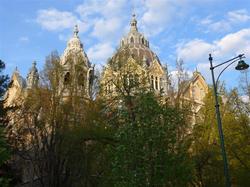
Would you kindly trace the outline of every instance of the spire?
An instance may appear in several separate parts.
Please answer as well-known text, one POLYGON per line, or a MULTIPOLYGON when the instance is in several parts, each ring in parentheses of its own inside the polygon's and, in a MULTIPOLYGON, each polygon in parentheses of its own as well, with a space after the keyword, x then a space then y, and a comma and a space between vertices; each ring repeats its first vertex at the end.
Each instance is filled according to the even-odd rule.
POLYGON ((19 71, 17 66, 16 65, 14 72, 12 73, 16 73, 19 74, 19 71))
POLYGON ((77 37, 78 37, 79 29, 78 30, 78 25, 75 25, 74 30, 74 36, 77 37))
POLYGON ((138 31, 137 26, 136 14, 134 13, 133 12, 132 17, 130 24, 131 28, 130 29, 130 31, 134 32, 132 31, 138 31))
POLYGON ((13 72, 12 77, 13 78, 15 76, 19 77, 20 74, 17 66, 16 66, 13 72))
POLYGON ((38 83, 39 77, 38 71, 36 67, 36 62, 35 60, 32 64, 32 66, 27 76, 27 86, 28 88, 32 88, 36 87, 38 83))

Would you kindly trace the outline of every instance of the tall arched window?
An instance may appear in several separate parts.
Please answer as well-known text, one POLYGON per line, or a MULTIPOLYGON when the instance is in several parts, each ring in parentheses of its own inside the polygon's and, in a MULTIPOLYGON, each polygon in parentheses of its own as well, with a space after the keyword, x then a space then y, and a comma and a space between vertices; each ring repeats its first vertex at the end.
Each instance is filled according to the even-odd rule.
POLYGON ((163 81, 161 77, 160 80, 160 89, 163 89, 163 81))
POLYGON ((142 44, 144 44, 144 38, 142 38, 142 44))
POLYGON ((135 83, 135 84, 139 84, 139 75, 137 74, 135 74, 135 81, 134 79, 135 83))
POLYGON ((132 74, 129 74, 128 85, 132 86, 133 84, 134 79, 132 74))
POLYGON ((130 39, 130 43, 134 44, 132 43, 134 43, 134 38, 132 36, 130 39))
POLYGON ((152 74, 151 77, 151 86, 154 90, 154 78, 152 74))
POLYGON ((155 77, 155 89, 158 90, 158 77, 155 77))
POLYGON ((70 83, 70 74, 71 73, 67 72, 64 77, 64 84, 67 85, 70 83))
POLYGON ((82 87, 86 86, 85 85, 85 79, 83 74, 81 73, 79 76, 78 80, 78 84, 82 87))

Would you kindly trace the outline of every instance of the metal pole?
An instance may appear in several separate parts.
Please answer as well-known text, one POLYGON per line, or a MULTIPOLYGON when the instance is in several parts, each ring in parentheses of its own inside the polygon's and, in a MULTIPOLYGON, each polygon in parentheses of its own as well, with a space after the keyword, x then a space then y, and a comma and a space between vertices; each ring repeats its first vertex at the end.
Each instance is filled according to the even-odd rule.
POLYGON ((213 58, 212 58, 211 54, 209 54, 210 68, 212 76, 213 85, 215 100, 215 106, 216 110, 217 122, 219 134, 221 150, 222 155, 224 164, 224 171, 226 187, 231 187, 230 175, 229 172, 227 159, 224 142, 224 137, 222 127, 221 117, 220 114, 218 98, 217 91, 217 86, 215 82, 214 73, 214 68, 212 62, 213 58))

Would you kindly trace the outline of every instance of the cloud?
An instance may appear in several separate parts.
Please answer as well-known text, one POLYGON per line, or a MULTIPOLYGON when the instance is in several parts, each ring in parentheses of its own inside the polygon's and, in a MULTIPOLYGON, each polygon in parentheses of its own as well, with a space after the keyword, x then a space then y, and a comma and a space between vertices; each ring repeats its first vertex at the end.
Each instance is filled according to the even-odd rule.
POLYGON ((232 11, 228 12, 228 17, 230 21, 235 22, 246 22, 250 20, 250 16, 248 12, 246 11, 248 10, 242 9, 234 11, 232 11))
POLYGON ((137 7, 141 7, 139 11, 142 12, 142 17, 141 19, 143 27, 142 27, 144 32, 149 36, 154 36, 168 29, 174 24, 176 25, 179 22, 186 16, 187 16, 194 7, 194 5, 198 5, 203 4, 203 5, 209 2, 210 3, 216 0, 202 0, 202 4, 200 0, 188 0, 190 1, 184 0, 145 0, 137 7))
POLYGON ((155 35, 159 33, 165 29, 165 25, 170 22, 171 18, 173 18, 176 13, 176 5, 173 1, 167 0, 145 0, 145 10, 141 19, 142 20, 143 30, 146 31, 147 31, 147 35, 155 35))
POLYGON ((112 0, 106 0, 102 1, 94 0, 90 2, 85 2, 80 5, 77 6, 76 11, 80 16, 81 18, 85 20, 89 20, 90 23, 92 28, 91 36, 98 38, 100 40, 104 41, 108 41, 117 39, 118 36, 121 37, 121 31, 123 31, 122 26, 124 22, 124 16, 120 16, 122 15, 126 15, 127 6, 128 6, 126 1, 124 0, 118 0, 120 1, 112 0))
POLYGON ((107 40, 113 39, 118 34, 120 33, 117 33, 118 30, 122 30, 121 25, 122 27, 121 22, 119 18, 112 18, 108 19, 98 19, 94 24, 93 30, 91 35, 96 37, 100 39, 107 40))
POLYGON ((181 58, 185 61, 193 61, 199 60, 203 58, 209 54, 207 53, 211 53, 211 51, 214 47, 213 45, 206 42, 201 39, 195 39, 183 44, 179 44, 179 45, 177 49, 177 56, 181 58))
POLYGON ((82 16, 80 17, 86 18, 90 16, 98 14, 99 15, 101 15, 107 18, 108 17, 112 17, 115 15, 120 15, 122 11, 123 13, 124 11, 124 7, 126 7, 128 3, 124 0, 118 0, 120 1, 114 0, 105 0, 101 1, 97 0, 93 0, 88 2, 87 1, 77 6, 76 11, 77 12, 82 16))
POLYGON ((240 10, 228 11, 224 19, 219 20, 215 21, 212 17, 211 15, 199 21, 199 25, 202 26, 206 33, 207 32, 226 32, 232 30, 232 28, 236 26, 237 25, 242 24, 250 20, 250 16, 247 10, 243 9, 238 9, 240 10))
POLYGON ((36 21, 39 24, 45 29, 51 31, 62 31, 66 29, 72 29, 76 23, 77 24, 78 24, 81 29, 79 30, 82 32, 87 30, 89 26, 88 25, 86 22, 84 22, 77 18, 78 17, 71 12, 65 11, 60 11, 54 8, 49 8, 51 9, 43 9, 38 11, 36 21))
POLYGON ((209 53, 212 53, 219 58, 225 58, 240 54, 241 53, 245 53, 246 56, 250 56, 250 28, 246 29, 243 29, 237 32, 226 35, 222 38, 220 40, 216 40, 210 43, 205 41, 201 39, 195 39, 178 45, 176 50, 177 56, 184 59, 184 61, 191 62, 203 62, 206 60, 209 53))
POLYGON ((193 77, 193 72, 186 70, 184 70, 183 75, 179 75, 179 72, 176 70, 170 72, 171 85, 172 85, 174 89, 177 89, 178 87, 178 77, 182 76, 184 79, 191 79, 192 75, 193 77))
POLYGON ((245 103, 249 103, 249 96, 245 95, 243 95, 240 97, 243 102, 245 103))
POLYGON ((112 47, 111 43, 99 43, 95 45, 87 50, 87 53, 89 58, 91 62, 93 62, 101 64, 105 64, 107 59, 112 56, 113 52, 114 52, 114 48, 112 47))
MULTIPOLYGON (((195 39, 178 45, 176 51, 178 57, 182 58, 184 61, 190 65, 194 64, 197 68, 204 76, 208 82, 211 82, 211 73, 209 68, 210 66, 208 60, 208 55, 210 52, 214 56, 214 64, 225 61, 225 59, 229 59, 240 54, 244 53, 248 59, 250 56, 250 28, 246 28, 234 33, 228 34, 221 38, 221 39, 210 42, 205 41, 200 39, 195 39)), ((233 69, 233 66, 228 69, 231 70, 233 69)), ((222 70, 219 67, 217 70, 218 71, 222 70)))
POLYGON ((29 42, 29 37, 25 36, 23 36, 19 38, 19 41, 24 43, 29 42))

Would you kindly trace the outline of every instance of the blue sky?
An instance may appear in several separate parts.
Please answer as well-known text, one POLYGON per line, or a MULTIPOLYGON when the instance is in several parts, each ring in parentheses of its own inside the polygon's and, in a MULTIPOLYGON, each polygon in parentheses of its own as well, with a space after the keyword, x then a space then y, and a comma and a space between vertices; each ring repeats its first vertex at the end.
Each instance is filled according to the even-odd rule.
MULTIPOLYGON (((0 0, 0 57, 7 65, 6 72, 11 75, 16 66, 24 77, 25 77, 33 61, 36 60, 39 69, 42 69, 46 57, 51 51, 57 50, 61 56, 66 46, 67 41, 72 35, 73 26, 78 23, 80 31, 80 37, 90 61, 95 64, 105 65, 107 59, 112 56, 119 43, 121 37, 128 32, 130 18, 133 11, 133 9, 137 16, 139 30, 144 33, 149 40, 151 48, 159 57, 163 64, 167 63, 170 70, 174 74, 176 58, 182 58, 187 69, 191 72, 197 68, 204 76, 210 84, 210 75, 208 61, 208 54, 212 53, 216 62, 222 62, 241 53, 245 53, 246 57, 246 61, 250 62, 250 0, 130 0, 20 0, 0 0)), ((240 73, 234 71, 233 67, 223 74, 222 78, 226 83, 229 88, 238 85, 240 73)))

